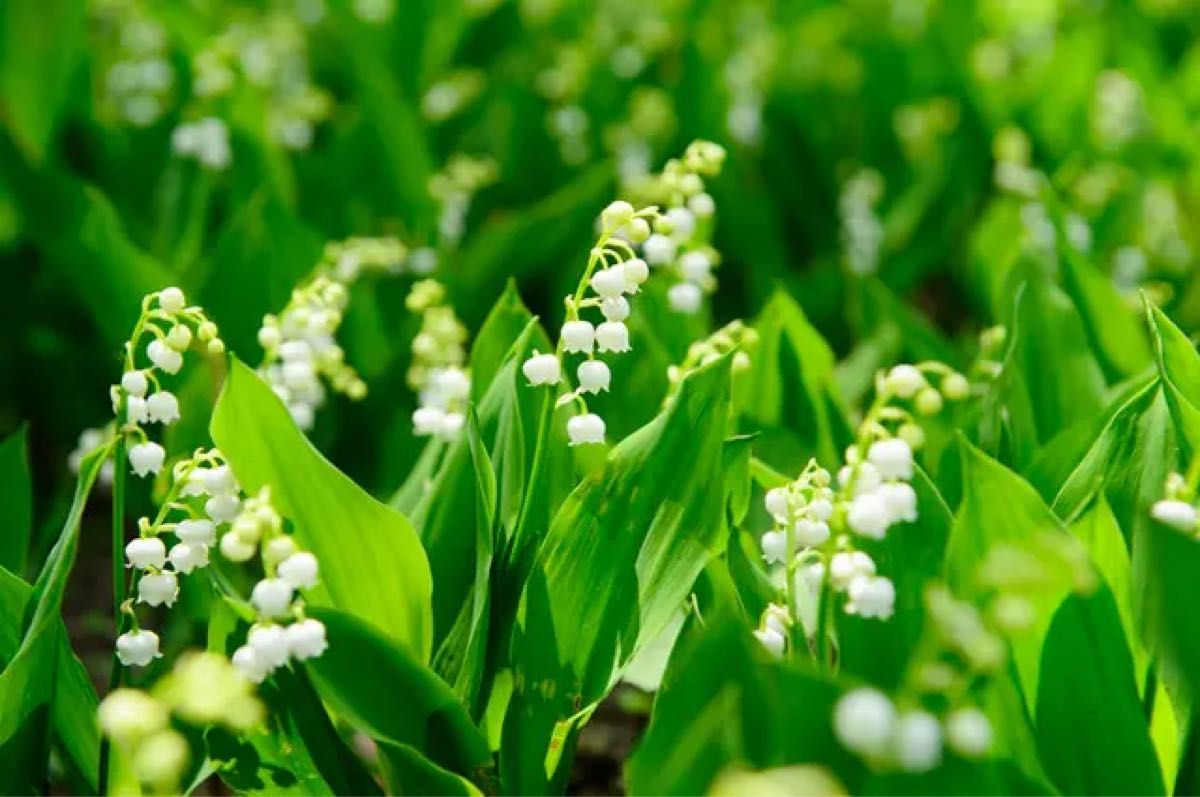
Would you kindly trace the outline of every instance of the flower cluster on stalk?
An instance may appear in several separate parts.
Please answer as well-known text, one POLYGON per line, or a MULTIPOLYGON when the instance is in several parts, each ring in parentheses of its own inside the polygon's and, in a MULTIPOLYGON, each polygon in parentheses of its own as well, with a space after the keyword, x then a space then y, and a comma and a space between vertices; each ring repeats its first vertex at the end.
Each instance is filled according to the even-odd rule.
POLYGON ((406 308, 421 315, 420 328, 412 343, 413 359, 406 376, 409 386, 418 393, 419 406, 412 416, 415 435, 451 440, 456 439, 465 422, 465 414, 471 386, 470 377, 465 365, 467 331, 447 302, 445 288, 437 280, 427 279, 414 284, 406 300, 406 308))
POLYGON ((854 174, 842 187, 838 200, 838 213, 841 225, 841 237, 845 262, 851 273, 863 275, 877 272, 884 234, 883 226, 875 211, 884 191, 883 177, 872 169, 863 169, 854 174))
POLYGON ((668 401, 675 395, 686 376, 699 368, 709 364, 728 353, 734 352, 731 367, 734 375, 745 372, 750 368, 752 354, 758 343, 758 332, 740 320, 734 320, 703 340, 696 341, 691 344, 683 361, 668 367, 667 376, 670 385, 666 399, 668 401))
POLYGON ((109 109, 122 121, 137 127, 148 127, 160 118, 168 107, 175 84, 175 75, 169 60, 168 39, 164 27, 151 17, 140 3, 126 2, 119 0, 93 0, 88 7, 98 48, 102 52, 100 75, 100 107, 109 109))
POLYGON ((988 552, 975 575, 976 601, 957 598, 945 585, 934 583, 926 588, 923 632, 894 697, 872 687, 859 687, 844 694, 836 704, 832 718, 835 735, 843 746, 867 760, 874 769, 922 772, 936 768, 943 760, 947 748, 962 759, 986 758, 993 746, 993 727, 980 706, 987 684, 997 677, 1007 677, 1010 640, 1031 628, 1036 620, 1035 600, 1065 586, 1076 593, 1089 594, 1100 583, 1081 544, 1066 534, 1047 532, 1024 544, 1001 544, 988 552))
POLYGON ((890 579, 878 573, 875 560, 855 543, 860 539, 881 541, 893 527, 918 520, 917 493, 909 483, 914 475, 914 450, 923 444, 924 435, 916 417, 940 412, 944 400, 959 401, 969 396, 970 386, 967 378, 940 363, 931 362, 918 365, 900 364, 876 378, 876 396, 835 478, 813 459, 794 482, 768 490, 764 504, 774 526, 760 538, 764 561, 783 568, 785 602, 768 607, 754 636, 775 655, 784 655, 793 625, 800 623, 808 635, 826 632, 815 615, 824 610, 824 602, 833 595, 842 596, 844 611, 864 618, 886 620, 894 614, 895 588, 890 579))
POLYGON ((600 235, 591 250, 587 267, 575 294, 566 298, 566 320, 561 330, 556 351, 552 353, 535 353, 522 364, 522 372, 532 386, 557 385, 562 381, 563 362, 567 355, 583 355, 576 368, 577 386, 559 397, 559 405, 576 402, 581 411, 567 422, 569 445, 604 443, 606 425, 602 418, 588 410, 585 395, 609 390, 611 378, 610 366, 596 354, 622 354, 631 350, 628 327, 624 324, 632 309, 626 295, 636 295, 650 274, 646 261, 636 255, 633 245, 651 238, 651 225, 662 218, 655 207, 636 209, 629 203, 618 199, 602 212, 600 235), (597 324, 580 317, 582 311, 597 311, 604 320, 597 324))
POLYGON ((408 250, 395 238, 361 238, 328 243, 314 277, 293 291, 288 304, 280 313, 265 315, 257 339, 265 351, 259 372, 285 404, 297 425, 304 430, 312 429, 316 411, 326 400, 326 382, 334 390, 356 401, 366 396, 367 386, 352 366, 345 362, 345 352, 335 339, 351 294, 350 289, 357 280, 370 273, 398 274, 406 269, 408 250))
POLYGON ((429 191, 440 205, 438 224, 439 239, 444 247, 453 248, 457 246, 465 231, 467 215, 474 195, 495 181, 498 175, 498 167, 492 158, 455 154, 449 158, 443 170, 432 176, 429 181, 429 191))

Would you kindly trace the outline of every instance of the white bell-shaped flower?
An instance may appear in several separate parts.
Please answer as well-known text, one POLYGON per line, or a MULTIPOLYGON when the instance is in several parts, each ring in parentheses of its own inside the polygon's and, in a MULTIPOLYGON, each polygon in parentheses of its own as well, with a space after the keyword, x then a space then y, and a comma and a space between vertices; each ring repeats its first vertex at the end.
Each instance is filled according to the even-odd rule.
POLYGON ((176 575, 169 571, 144 573, 138 581, 138 602, 145 603, 151 606, 165 605, 169 607, 173 605, 178 595, 178 583, 176 575))
POLYGON ((643 244, 643 254, 647 263, 651 265, 663 265, 669 263, 674 259, 677 247, 675 241, 668 236, 657 233, 650 236, 643 244))
POLYGON ((786 637, 777 629, 768 627, 757 629, 752 633, 755 637, 771 655, 777 658, 781 658, 784 654, 786 645, 786 637))
POLYGON ((849 598, 846 608, 847 612, 868 619, 878 619, 885 620, 891 617, 894 612, 895 596, 895 586, 888 578, 881 576, 864 576, 855 577, 850 583, 847 591, 849 598))
POLYGON ((166 425, 173 423, 180 418, 180 413, 178 400, 170 391, 160 390, 149 397, 146 401, 148 420, 166 425))
POLYGON ((134 473, 141 478, 151 474, 156 474, 162 469, 165 459, 165 451, 161 445, 150 440, 130 447, 128 454, 129 461, 134 473))
POLYGON ((243 645, 236 650, 231 657, 231 662, 241 675, 253 684, 258 684, 265 680, 271 669, 263 663, 254 649, 248 645, 243 645))
POLYGON ((312 588, 319 582, 319 565, 316 556, 309 552, 302 551, 293 554, 280 564, 277 569, 277 573, 280 578, 295 589, 312 588))
POLYGON ((592 413, 587 413, 574 416, 568 420, 567 429, 570 446, 586 444, 603 444, 606 426, 602 418, 592 413))
POLYGON ((1197 522, 1197 509, 1191 504, 1180 500, 1164 499, 1154 503, 1151 509, 1151 516, 1159 522, 1188 533, 1196 532, 1197 522))
POLYGON ((685 279, 696 284, 703 284, 710 275, 712 267, 712 261, 708 253, 702 250, 694 250, 684 253, 679 260, 679 267, 685 279))
POLYGON ((594 394, 609 390, 611 379, 611 372, 607 364, 599 360, 585 360, 578 366, 577 373, 580 389, 585 392, 594 394))
POLYGON ((917 496, 914 489, 910 484, 903 482, 889 482, 880 486, 876 492, 882 499, 886 508, 890 524, 905 522, 913 522, 918 519, 917 496))
POLYGON ((710 194, 702 192, 691 197, 688 201, 688 208, 698 219, 706 219, 713 216, 716 208, 714 199, 710 194))
POLYGON ((466 416, 460 412, 448 412, 443 416, 441 425, 436 434, 444 440, 453 441, 457 439, 466 421, 466 416))
POLYGON ((137 396, 128 396, 126 399, 126 419, 128 423, 136 424, 140 425, 148 423, 150 419, 148 406, 145 398, 137 396))
POLYGON ((641 258, 633 258, 623 263, 625 282, 625 292, 630 293, 637 293, 641 285, 646 282, 649 276, 649 268, 647 263, 641 258))
POLYGON ((814 499, 806 506, 806 512, 815 519, 821 521, 828 521, 832 515, 834 508, 832 502, 827 498, 819 497, 814 499))
POLYGON ((121 381, 121 387, 131 396, 143 398, 148 388, 148 381, 144 373, 138 370, 134 370, 123 373, 121 381))
POLYGON ((788 513, 788 500, 787 489, 782 487, 769 489, 765 494, 764 503, 766 509, 773 517, 781 522, 786 521, 788 513))
POLYGON ((532 385, 546 385, 559 383, 561 376, 561 365, 558 357, 553 354, 536 354, 524 362, 522 366, 523 373, 532 385))
POLYGON ((220 552, 225 559, 235 563, 241 563, 249 561, 255 555, 256 547, 253 543, 248 543, 236 532, 230 531, 221 536, 219 547, 220 552))
POLYGON ((173 349, 182 353, 190 346, 193 338, 193 334, 190 328, 184 324, 175 324, 169 331, 166 338, 167 344, 173 349))
POLYGON ((250 603, 266 618, 277 618, 286 617, 290 612, 294 589, 290 584, 279 578, 267 578, 258 582, 251 591, 250 603))
POLYGON ((907 481, 912 479, 914 466, 912 449, 906 441, 897 437, 872 443, 867 454, 868 461, 877 469, 881 477, 885 480, 902 480, 907 481))
POLYGON ((877 492, 860 495, 852 500, 846 515, 847 524, 853 532, 872 539, 882 539, 886 534, 890 521, 890 514, 883 497, 877 492))
POLYGON ((673 285, 668 291, 668 301, 671 308, 678 313, 693 314, 700 310, 703 298, 703 293, 699 287, 689 282, 683 282, 673 285))
POLYGON ((577 353, 590 354, 593 349, 595 338, 595 329, 590 322, 582 320, 574 320, 565 323, 562 328, 560 336, 563 344, 564 351, 571 353, 577 353))
POLYGON ((591 278, 591 287, 596 294, 602 297, 613 297, 621 295, 626 289, 626 280, 622 263, 596 271, 591 278))
POLYGON ((326 632, 325 626, 320 621, 310 618, 294 623, 286 628, 286 633, 292 657, 298 660, 304 660, 320 656, 327 649, 326 632))
POLYGON ((786 562, 787 548, 787 541, 786 532, 775 530, 765 532, 760 539, 764 560, 770 564, 779 564, 786 562))
POLYGON ((801 546, 812 547, 822 545, 830 538, 830 528, 825 522, 805 517, 797 520, 793 527, 793 534, 795 542, 801 546))
POLYGON ((861 551, 841 551, 832 556, 830 562, 830 578, 834 587, 839 590, 845 590, 853 580, 859 577, 873 575, 877 570, 874 562, 869 555, 861 551))
POLYGON ((125 551, 128 563, 131 567, 142 570, 159 569, 165 564, 167 554, 165 544, 158 536, 143 537, 132 540, 126 545, 125 551))
POLYGON ((958 755, 971 759, 981 758, 990 752, 992 744, 993 734, 990 722, 984 712, 974 707, 963 707, 953 711, 945 718, 945 732, 947 743, 958 755))
POLYGON ((159 647, 160 643, 158 635, 148 630, 135 630, 124 633, 117 638, 116 645, 117 656, 123 666, 145 666, 155 659, 161 657, 159 647))
POLYGON ((247 635, 247 645, 253 649, 257 657, 257 662, 271 670, 284 665, 288 661, 290 652, 286 633, 283 627, 273 624, 255 624, 250 629, 247 635))
POLYGON ((627 327, 622 321, 607 321, 599 325, 595 331, 596 341, 600 352, 607 352, 622 353, 630 351, 629 332, 627 327))
POLYGON ((434 389, 448 402, 464 400, 469 396, 471 384, 469 376, 460 368, 449 367, 439 370, 434 378, 434 389))
POLYGON ((441 430, 445 415, 445 411, 437 407, 425 406, 415 410, 412 416, 415 436, 429 436, 436 435, 441 430))
POLYGON ((186 305, 186 300, 182 291, 178 288, 173 286, 165 288, 159 292, 159 306, 168 313, 174 313, 183 309, 186 305))
POLYGON ((604 230, 614 230, 626 224, 634 218, 635 208, 628 202, 624 200, 614 200, 601 212, 601 219, 604 230))
POLYGON ((212 495, 237 492, 238 484, 229 465, 220 465, 215 467, 203 469, 198 471, 208 492, 212 495))
POLYGON ((237 517, 241 507, 241 500, 233 493, 220 493, 214 495, 205 502, 205 511, 214 522, 219 523, 231 522, 237 517))
POLYGON ((147 356, 154 365, 168 374, 176 374, 182 366, 183 354, 171 348, 162 340, 156 338, 147 345, 146 352, 147 356))
POLYGON ((198 568, 206 567, 209 563, 208 547, 203 544, 180 542, 173 546, 169 553, 169 558, 174 569, 180 573, 187 574, 198 568))
POLYGON ((942 761, 942 734, 941 727, 936 717, 925 711, 915 710, 905 712, 898 718, 895 729, 894 755, 901 769, 910 772, 926 772, 937 766, 942 761))
POLYGON ((896 720, 896 710, 890 699, 884 693, 872 688, 858 688, 841 697, 835 707, 833 720, 835 734, 843 746, 856 753, 867 756, 880 756, 886 752, 892 741, 896 720))
POLYGON ((606 297, 602 299, 600 308, 602 314, 607 321, 614 322, 618 322, 626 320, 630 316, 631 308, 628 299, 622 295, 615 297, 606 297))
POLYGON ((187 519, 179 522, 175 528, 175 534, 179 540, 186 543, 206 546, 214 544, 216 540, 215 526, 212 520, 206 519, 187 519))

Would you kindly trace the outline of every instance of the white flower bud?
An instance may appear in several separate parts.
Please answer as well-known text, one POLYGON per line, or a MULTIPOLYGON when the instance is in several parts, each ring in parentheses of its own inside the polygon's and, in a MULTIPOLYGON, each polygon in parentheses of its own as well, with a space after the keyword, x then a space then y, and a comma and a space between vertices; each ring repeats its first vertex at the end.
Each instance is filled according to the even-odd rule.
POLYGON ((806 508, 806 512, 815 519, 821 521, 828 521, 833 513, 833 504, 828 498, 816 498, 810 502, 806 508))
POLYGON ((219 549, 223 557, 232 562, 239 563, 248 561, 254 556, 256 549, 254 544, 245 542, 237 533, 230 531, 221 536, 219 549))
POLYGON ((889 520, 889 525, 901 522, 913 522, 917 520, 918 516, 916 492, 911 485, 903 482, 890 482, 882 485, 878 488, 877 493, 883 500, 889 520))
POLYGON ((282 372, 282 378, 285 385, 292 390, 303 390, 311 384, 317 378, 312 360, 296 360, 283 363, 282 372))
POLYGON ((926 386, 926 381, 922 373, 914 365, 902 364, 893 367, 885 378, 885 388, 893 394, 902 399, 912 398, 920 389, 926 386))
POLYGON ((241 506, 241 501, 233 493, 220 493, 213 496, 205 502, 205 511, 215 523, 232 522, 237 516, 241 506))
POLYGON ((292 555, 298 551, 297 546, 290 536, 283 535, 275 537, 266 542, 263 548, 264 556, 268 563, 277 564, 287 559, 292 555))
POLYGON ((838 552, 831 557, 830 568, 830 578, 835 589, 845 590, 852 581, 861 576, 873 575, 876 571, 875 564, 867 553, 859 551, 851 552, 838 552))
POLYGON ((830 538, 830 528, 825 522, 802 517, 795 523, 793 528, 794 540, 798 545, 811 547, 822 545, 830 538))
POLYGON ((775 628, 763 628, 753 631, 753 634, 758 640, 768 651, 773 656, 777 658, 782 658, 786 645, 786 637, 775 628))
POLYGON ((673 285, 668 291, 668 301, 670 306, 674 311, 686 314, 694 314, 700 310, 703 298, 703 293, 699 287, 689 282, 684 282, 673 285))
POLYGON ((140 371, 135 370, 126 372, 122 375, 121 384, 122 388, 131 396, 140 397, 144 396, 148 387, 148 381, 144 373, 140 371))
POLYGON ((327 649, 326 632, 325 626, 320 621, 310 618, 295 623, 287 627, 285 632, 292 657, 298 660, 304 660, 319 656, 327 649))
POLYGON ((159 294, 159 305, 165 312, 172 313, 183 310, 187 302, 183 293, 178 287, 166 287, 159 294))
POLYGON ((169 556, 172 565, 177 572, 185 574, 191 573, 194 569, 208 566, 209 562, 208 548, 206 545, 180 542, 171 548, 169 556))
POLYGON ((851 530, 858 534, 873 539, 882 539, 885 535, 889 526, 890 516, 883 498, 877 493, 866 493, 853 499, 847 512, 846 521, 851 530))
POLYGON ((597 360, 585 360, 579 364, 577 373, 580 389, 585 392, 596 394, 603 390, 608 392, 611 379, 611 371, 603 361, 597 360))
POLYGON ((788 498, 786 488, 780 487, 770 489, 766 492, 764 500, 765 507, 769 514, 781 522, 787 518, 788 512, 788 498))
POLYGON ((214 522, 207 519, 187 519, 179 522, 175 528, 175 535, 182 542, 198 545, 213 545, 216 539, 214 522))
POLYGON ((629 242, 635 244, 639 244, 643 242, 650 236, 651 232, 649 223, 643 218, 634 218, 627 223, 624 229, 625 235, 629 242))
POLYGON ((139 782, 160 788, 176 785, 190 759, 190 749, 186 738, 179 732, 173 729, 165 729, 150 736, 137 746, 132 756, 133 772, 139 782))
POLYGON ((248 645, 243 645, 236 650, 231 658, 231 662, 241 675, 254 684, 261 683, 269 673, 270 668, 260 662, 258 654, 248 645))
POLYGON ((673 238, 677 241, 682 241, 691 237, 695 229, 695 218, 690 211, 682 207, 673 207, 668 210, 665 215, 671 227, 673 238))
POLYGON ((623 263, 624 276, 626 284, 624 289, 628 293, 636 293, 641 285, 646 282, 649 276, 649 268, 646 262, 640 258, 633 258, 623 263))
POLYGON ((129 447, 128 458, 133 471, 138 477, 144 477, 150 474, 156 474, 162 469, 165 458, 165 451, 160 444, 148 441, 129 447))
POLYGON ((595 329, 591 323, 583 320, 568 321, 563 325, 560 335, 563 345, 564 351, 572 353, 581 353, 588 354, 592 353, 595 337, 595 329))
POLYGON ((414 429, 414 434, 418 436, 429 436, 437 434, 442 427, 445 413, 441 408, 425 406, 414 411, 412 418, 414 429))
POLYGON ((867 619, 889 619, 894 612, 895 592, 894 584, 887 578, 880 576, 859 576, 851 580, 847 591, 849 598, 846 608, 847 613, 854 614, 867 619))
POLYGON ((138 396, 128 396, 126 399, 126 418, 127 422, 140 425, 149 422, 149 412, 146 399, 138 396))
POLYGON ((216 467, 198 470, 201 480, 208 492, 212 495, 220 493, 234 492, 238 489, 238 485, 231 470, 228 465, 221 465, 216 467))
POLYGON ((768 531, 761 536, 761 545, 763 552, 763 559, 768 563, 773 564, 784 563, 786 559, 786 551, 787 543, 786 532, 780 531, 768 531))
POLYGON ((260 328, 258 332, 258 341, 261 347, 268 352, 274 350, 279 347, 282 341, 282 335, 278 327, 273 325, 268 325, 260 328))
POLYGON ((119 743, 128 745, 167 726, 169 715, 166 707, 144 692, 128 688, 120 688, 108 694, 100 703, 98 710, 99 725, 105 734, 119 743))
POLYGON ((601 302, 601 312, 607 321, 614 322, 618 322, 626 320, 630 314, 630 305, 627 299, 623 296, 603 298, 601 302))
POLYGON ((688 208, 697 218, 706 219, 714 215, 715 211, 715 202, 712 196, 707 193, 698 193, 691 197, 688 202, 688 208))
POLYGON ((703 284, 711 274, 712 263, 708 253, 702 250, 694 250, 684 253, 680 258, 679 263, 681 271, 685 279, 696 284, 703 284))
POLYGON ((925 416, 932 416, 937 414, 941 411, 944 402, 940 393, 934 388, 929 387, 919 390, 914 400, 914 405, 918 414, 925 416))
POLYGON ((255 624, 250 629, 247 635, 247 645, 256 653, 256 662, 270 670, 285 665, 289 658, 289 646, 284 628, 274 624, 255 624))
POLYGON ((125 551, 128 562, 131 567, 143 570, 161 568, 166 562, 166 550, 165 545, 159 537, 142 537, 130 541, 126 546, 125 551))
POLYGON ((297 552, 290 556, 278 566, 277 573, 280 578, 295 589, 308 588, 314 587, 318 583, 319 567, 317 558, 311 552, 297 552))
POLYGON ((306 341, 300 340, 289 340, 280 345, 279 354, 284 363, 309 361, 312 357, 312 349, 306 341))
POLYGON ((290 612, 293 595, 293 587, 285 581, 279 578, 267 578, 257 583, 252 590, 250 601, 260 614, 268 618, 275 618, 286 617, 290 612))
POLYGON ((1152 505, 1151 516, 1159 522, 1173 527, 1188 534, 1196 531, 1197 519, 1197 511, 1194 506, 1186 502, 1178 500, 1159 500, 1152 505))
POLYGON ((470 378, 461 368, 450 367, 438 371, 434 379, 434 389, 448 401, 456 401, 466 399, 470 392, 470 378))
POLYGON ((596 327, 596 341, 600 352, 607 352, 622 353, 630 351, 629 334, 628 327, 621 321, 607 321, 596 327))
POLYGON ((600 444, 604 443, 605 424, 601 416, 590 413, 574 416, 568 420, 567 429, 570 446, 585 444, 600 444))
POLYGON ((558 383, 561 377, 561 366, 557 357, 553 354, 535 354, 523 363, 522 368, 523 373, 531 385, 546 385, 558 383))
POLYGON ((867 756, 881 756, 887 749, 892 740, 896 717, 895 707, 887 696, 874 688, 859 688, 848 693, 838 700, 834 712, 834 731, 843 746, 856 753, 867 756))
POLYGON ((621 295, 626 290, 626 280, 622 264, 617 264, 598 271, 591 277, 591 287, 596 294, 602 297, 613 297, 621 295))
POLYGON ((442 439, 448 441, 452 441, 456 440, 465 424, 466 417, 463 413, 457 412, 448 412, 443 416, 441 425, 436 434, 442 439))
POLYGON ((963 375, 955 372, 944 376, 941 383, 941 392, 947 400, 954 401, 959 401, 967 398, 970 394, 970 384, 967 378, 963 375))
POLYGON ((619 227, 626 224, 633 218, 635 210, 629 202, 622 200, 617 200, 610 203, 602 212, 601 216, 603 227, 607 230, 614 230, 619 227))
POLYGON ((117 656, 123 666, 145 666, 162 655, 159 650, 159 637, 154 632, 147 630, 135 630, 120 635, 116 642, 117 656))
POLYGON ((307 431, 311 429, 315 422, 315 418, 313 406, 302 401, 298 401, 288 404, 288 411, 294 422, 299 429, 307 431))
POLYGON ((193 335, 191 329, 187 326, 183 324, 175 324, 169 331, 166 338, 167 345, 173 349, 182 353, 190 346, 193 335))
POLYGON ((899 438, 893 438, 873 442, 868 451, 868 460, 878 471, 881 477, 886 480, 898 479, 908 481, 913 477, 913 451, 907 442, 899 438))
POLYGON ((138 580, 138 602, 145 603, 151 606, 165 605, 169 607, 173 605, 178 595, 178 582, 175 574, 168 571, 163 571, 158 573, 146 573, 138 580))
POLYGON ((966 758, 973 759, 983 757, 990 751, 992 743, 992 730, 989 720, 980 709, 972 707, 965 707, 954 710, 945 720, 945 730, 947 742, 956 753, 966 758))
POLYGON ((168 425, 179 419, 180 415, 178 400, 170 391, 160 390, 152 395, 146 400, 147 414, 150 422, 156 422, 168 425))
POLYGON ((162 340, 156 338, 147 345, 146 354, 154 365, 168 374, 176 374, 182 366, 183 358, 181 353, 172 349, 162 340))
POLYGON ((676 244, 671 238, 665 235, 656 233, 650 236, 643 244, 643 255, 648 264, 655 265, 661 265, 669 263, 674 259, 676 251, 676 244))
POLYGON ((925 711, 908 711, 900 716, 896 724, 894 753, 901 768, 910 772, 924 772, 934 768, 941 762, 942 756, 941 728, 936 717, 925 711))

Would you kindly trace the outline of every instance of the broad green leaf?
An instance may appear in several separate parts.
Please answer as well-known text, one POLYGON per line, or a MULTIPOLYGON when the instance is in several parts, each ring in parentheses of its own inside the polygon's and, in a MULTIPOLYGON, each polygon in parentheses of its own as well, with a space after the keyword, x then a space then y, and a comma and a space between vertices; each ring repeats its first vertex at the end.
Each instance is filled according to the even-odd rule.
POLYGON ((1194 457, 1200 450, 1200 357, 1191 341, 1161 311, 1146 300, 1147 314, 1158 367, 1165 395, 1181 442, 1194 457))
POLYGON ((707 560, 723 546, 725 496, 720 489, 722 444, 728 415, 729 356, 687 376, 676 399, 657 419, 611 450, 603 471, 587 477, 560 508, 525 587, 512 644, 515 691, 507 714, 502 747, 502 773, 507 790, 539 793, 560 780, 562 748, 614 683, 633 654, 659 634, 683 603, 707 560))
MULTIPOLYGON (((89 494, 104 461, 112 451, 110 445, 96 450, 83 460, 73 501, 59 536, 45 563, 29 598, 16 650, 0 675, 0 791, 7 793, 32 793, 42 788, 48 767, 52 714, 62 646, 68 644, 60 615, 67 579, 74 564, 82 516, 89 494)), ((91 762, 82 758, 79 762, 85 778, 92 778, 91 762)), ((87 730, 78 726, 70 729, 74 746, 87 730)), ((93 706, 86 702, 69 706, 70 711, 90 710, 93 706)), ((70 675, 63 675, 63 680, 69 683, 70 675)))
MULTIPOLYGON (((470 360, 472 383, 472 394, 477 400, 482 398, 492 383, 513 345, 527 328, 533 316, 522 301, 514 281, 509 280, 504 291, 485 319, 472 345, 470 360)), ((548 339, 540 342, 549 347, 548 339)))
POLYGON ((1101 361, 1110 377, 1117 378, 1131 377, 1141 372, 1153 356, 1144 328, 1109 276, 1101 273, 1089 264, 1070 247, 1060 247, 1064 286, 1078 309, 1093 349, 1101 361))
POLYGON ((306 663, 322 696, 338 714, 376 739, 412 748, 437 765, 479 784, 488 784, 492 777, 492 763, 486 740, 449 686, 409 653, 348 614, 321 608, 312 613, 326 624, 329 648, 323 655, 306 663))
POLYGON ((33 495, 28 459, 27 427, 23 426, 0 443, 0 567, 18 575, 24 572, 30 545, 32 527, 33 495))
POLYGON ((231 356, 228 378, 213 414, 210 434, 228 461, 243 489, 252 494, 269 486, 273 504, 293 523, 296 543, 315 554, 321 564, 321 584, 309 594, 316 605, 334 605, 362 619, 406 647, 419 661, 427 661, 431 651, 432 627, 430 600, 432 587, 428 561, 416 535, 406 518, 370 496, 326 460, 301 433, 276 395, 250 368, 231 356))
POLYGON ((1084 545, 1090 558, 1107 586, 1116 609, 1129 651, 1133 658, 1134 670, 1140 693, 1147 660, 1135 617, 1131 556, 1117 521, 1105 498, 1101 496, 1091 510, 1070 525, 1070 530, 1084 545))

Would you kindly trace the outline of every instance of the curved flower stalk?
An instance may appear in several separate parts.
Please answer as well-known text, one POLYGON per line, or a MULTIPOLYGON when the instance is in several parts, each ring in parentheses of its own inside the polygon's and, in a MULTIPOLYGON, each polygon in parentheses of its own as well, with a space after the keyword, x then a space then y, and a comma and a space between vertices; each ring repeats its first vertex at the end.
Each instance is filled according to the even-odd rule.
POLYGON ((407 249, 397 239, 356 237, 327 244, 315 274, 309 281, 294 290, 287 306, 278 315, 266 314, 257 336, 266 354, 258 370, 285 404, 298 426, 304 430, 312 429, 316 411, 326 401, 326 381, 332 389, 357 401, 366 396, 367 387, 354 368, 345 362, 343 350, 335 338, 351 294, 350 289, 357 280, 370 273, 400 274, 407 265, 407 249))
POLYGON ((610 390, 611 370, 596 353, 622 354, 631 350, 628 328, 625 323, 632 309, 626 295, 635 295, 649 276, 648 264, 636 255, 632 244, 644 242, 651 236, 651 225, 663 218, 653 206, 636 209, 627 202, 619 200, 610 204, 601 214, 601 232, 590 253, 587 265, 575 293, 565 298, 566 318, 554 353, 535 353, 522 364, 522 372, 532 386, 557 385, 562 381, 563 362, 567 354, 584 355, 576 370, 577 386, 558 398, 559 405, 575 402, 581 411, 567 422, 569 445, 602 444, 605 439, 605 422, 600 416, 589 411, 584 395, 610 390), (597 324, 581 318, 581 311, 598 311, 605 321, 597 324))
POLYGON ((182 655, 169 673, 147 691, 124 688, 109 693, 99 704, 99 722, 102 733, 114 743, 131 765, 133 774, 146 791, 162 794, 179 794, 181 780, 198 751, 193 751, 187 736, 178 729, 179 725, 194 729, 197 735, 210 726, 220 725, 236 732, 247 732, 264 721, 266 711, 248 683, 226 658, 216 653, 191 651, 182 655))
POLYGON ((699 313, 705 296, 715 291, 717 282, 712 272, 720 263, 720 254, 711 245, 716 210, 713 198, 706 190, 704 180, 718 175, 725 159, 725 149, 711 142, 697 140, 688 146, 682 158, 668 161, 661 172, 631 186, 631 195, 643 204, 657 204, 665 209, 654 225, 654 232, 640 243, 642 257, 652 269, 668 273, 674 281, 667 294, 670 306, 676 312, 690 314, 699 313))
POLYGON ((937 582, 926 587, 924 632, 893 697, 873 687, 856 688, 843 695, 834 708, 833 727, 840 744, 865 759, 875 770, 927 771, 940 766, 947 748, 962 759, 982 759, 992 751, 994 731, 981 706, 986 689, 994 679, 1006 677, 1010 642, 1033 626, 1036 620, 1035 599, 1063 587, 1064 578, 1071 590, 1082 595, 1094 591, 1099 582, 1082 546, 1070 536, 1047 533, 1028 545, 1003 544, 992 549, 979 567, 976 580, 983 597, 978 605, 955 597, 946 586, 937 582))
POLYGON ((815 633, 817 659, 824 665, 828 631, 828 607, 833 596, 842 596, 845 612, 883 621, 893 616, 896 589, 890 579, 877 573, 875 561, 855 544, 857 539, 882 540, 893 527, 918 520, 917 494, 909 482, 914 476, 914 450, 923 444, 924 434, 915 416, 939 413, 945 400, 960 401, 970 394, 969 380, 941 363, 930 363, 898 365, 876 377, 876 397, 858 430, 855 443, 847 449, 845 464, 834 478, 813 459, 793 483, 767 491, 764 504, 775 526, 760 538, 765 562, 784 567, 784 603, 770 605, 754 635, 774 654, 783 655, 798 635, 803 639, 815 633), (803 636, 791 632, 805 629, 803 636))
POLYGON ((413 414, 414 433, 418 436, 432 436, 447 440, 456 440, 465 422, 465 413, 471 385, 470 377, 465 364, 467 331, 447 302, 444 286, 435 280, 427 279, 415 284, 406 299, 406 307, 412 312, 421 314, 420 328, 412 343, 413 361, 406 376, 409 386, 418 393, 419 407, 413 414))

